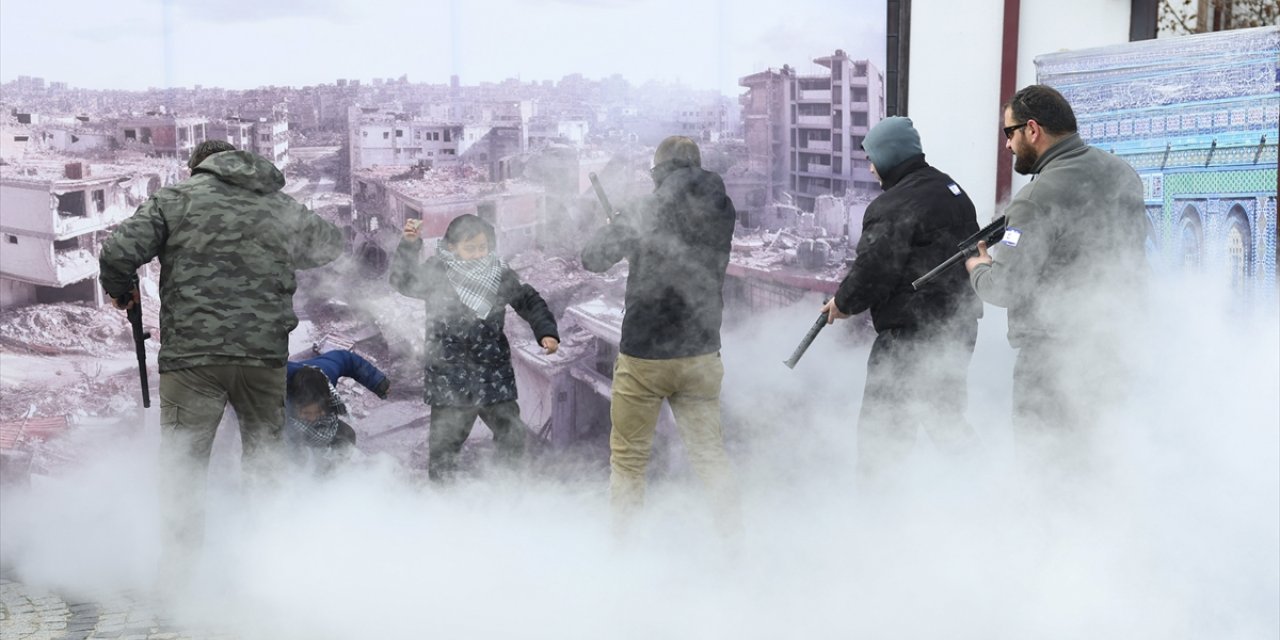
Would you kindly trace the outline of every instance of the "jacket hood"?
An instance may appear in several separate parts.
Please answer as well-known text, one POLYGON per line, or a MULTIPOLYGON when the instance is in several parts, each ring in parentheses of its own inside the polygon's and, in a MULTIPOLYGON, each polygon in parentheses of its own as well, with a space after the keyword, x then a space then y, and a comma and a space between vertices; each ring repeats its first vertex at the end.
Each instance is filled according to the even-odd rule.
POLYGON ((278 168, 266 159, 250 152, 241 150, 232 150, 212 154, 194 169, 192 173, 206 173, 214 175, 223 182, 261 194, 265 194, 278 191, 285 185, 285 178, 278 168))
POLYGON ((906 177, 917 170, 929 166, 923 154, 920 154, 906 158, 891 170, 883 173, 879 174, 883 191, 888 190, 892 188, 900 182, 906 177))
POLYGON ((701 169, 687 160, 679 159, 673 159, 656 164, 650 171, 650 175, 654 182, 655 188, 660 188, 663 182, 672 174, 682 169, 701 169))
POLYGON ((887 174, 907 159, 923 153, 918 132, 914 129, 912 121, 906 117, 893 116, 885 119, 876 124, 867 134, 862 145, 876 171, 882 175, 887 174))

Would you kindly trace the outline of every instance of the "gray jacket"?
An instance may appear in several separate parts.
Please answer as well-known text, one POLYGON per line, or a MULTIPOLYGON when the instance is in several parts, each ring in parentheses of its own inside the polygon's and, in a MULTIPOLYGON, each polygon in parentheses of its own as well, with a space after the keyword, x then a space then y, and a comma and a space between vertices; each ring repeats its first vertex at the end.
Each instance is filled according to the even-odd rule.
POLYGON ((1033 181, 1018 192, 1005 210, 1008 228, 1003 241, 992 250, 993 263, 974 268, 969 281, 982 301, 1008 309, 1008 340, 1015 349, 1042 341, 1089 341, 1134 319, 1133 308, 1146 277, 1144 245, 1147 229, 1141 180, 1131 166, 1118 157, 1084 143, 1076 133, 1048 148, 1033 169, 1033 181))

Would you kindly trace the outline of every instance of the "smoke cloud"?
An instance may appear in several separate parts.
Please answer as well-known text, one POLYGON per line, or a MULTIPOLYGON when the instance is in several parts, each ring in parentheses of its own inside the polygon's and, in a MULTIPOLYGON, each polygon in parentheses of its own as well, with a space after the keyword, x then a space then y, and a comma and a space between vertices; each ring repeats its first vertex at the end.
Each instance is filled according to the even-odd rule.
MULTIPOLYGON (((429 487, 385 457, 371 457, 328 479, 292 479, 271 495, 243 497, 232 464, 213 464, 206 548, 194 586, 168 601, 177 622, 251 638, 586 637, 1041 637, 1248 638, 1274 636, 1280 627, 1280 417, 1280 339, 1275 315, 1241 311, 1215 283, 1180 278, 1160 285, 1143 332, 1118 355, 1138 364, 1135 389, 1108 416, 1087 449, 1095 464, 1067 481, 1019 463, 1008 420, 1012 361, 1000 310, 988 307, 970 374, 970 418, 984 444, 968 458, 947 457, 922 437, 894 485, 878 493, 859 492, 853 472, 857 411, 867 350, 841 323, 827 329, 794 372, 780 365, 817 310, 818 300, 761 316, 731 318, 725 336, 724 410, 730 450, 743 486, 746 528, 739 540, 718 537, 696 479, 681 469, 652 483, 646 509, 631 536, 616 540, 608 528, 607 487, 597 473, 556 472, 523 478, 496 472, 446 488, 429 487)), ((158 536, 155 493, 155 442, 152 425, 138 437, 97 441, 95 458, 64 477, 40 479, 28 489, 5 488, 0 558, 25 583, 86 595, 153 588, 158 536)))

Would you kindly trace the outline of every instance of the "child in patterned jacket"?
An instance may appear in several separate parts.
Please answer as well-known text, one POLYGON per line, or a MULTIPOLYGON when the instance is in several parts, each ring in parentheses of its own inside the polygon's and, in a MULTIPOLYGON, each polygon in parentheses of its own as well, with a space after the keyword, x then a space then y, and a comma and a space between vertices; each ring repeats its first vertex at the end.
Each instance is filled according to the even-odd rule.
POLYGON ((468 214, 457 217, 449 224, 434 256, 419 263, 421 245, 420 220, 408 220, 391 266, 390 283, 403 295, 424 300, 427 312, 425 349, 424 402, 431 407, 428 465, 428 476, 434 481, 449 480, 457 471, 457 458, 478 416, 492 430, 499 456, 510 463, 522 456, 527 428, 520 418, 514 369, 504 327, 507 305, 529 324, 539 344, 548 355, 558 350, 559 340, 556 321, 540 294, 493 253, 497 238, 492 226, 477 216, 468 214))

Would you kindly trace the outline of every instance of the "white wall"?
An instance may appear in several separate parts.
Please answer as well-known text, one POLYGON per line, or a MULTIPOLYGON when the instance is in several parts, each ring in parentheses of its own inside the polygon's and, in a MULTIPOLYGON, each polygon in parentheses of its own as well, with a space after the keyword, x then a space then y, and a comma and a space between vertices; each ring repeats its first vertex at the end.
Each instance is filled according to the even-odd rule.
POLYGON ((0 273, 28 280, 51 285, 58 282, 52 240, 17 234, 0 233, 0 273), (8 235, 15 235, 18 243, 9 243, 8 235))
MULTIPOLYGON (((908 114, 920 132, 924 149, 930 163, 955 178, 969 193, 976 206, 980 223, 989 219, 994 208, 999 117, 999 106, 1008 96, 999 95, 1004 0, 966 0, 962 3, 946 0, 917 0, 913 1, 910 41, 908 114)), ((1045 53, 1128 42, 1130 0, 1074 0, 1071 4, 1054 0, 1022 0, 1020 10, 1017 88, 1035 83, 1034 58, 1045 53)), ((1014 193, 1027 179, 1015 175, 1014 193)))
POLYGON ((36 287, 33 285, 4 278, 0 278, 0 309, 6 310, 31 304, 36 301, 36 287))
POLYGON ((46 185, 29 187, 7 184, 0 186, 0 215, 3 216, 1 225, 8 231, 17 233, 30 232, 51 235, 55 232, 54 223, 56 215, 53 209, 50 188, 46 185))

